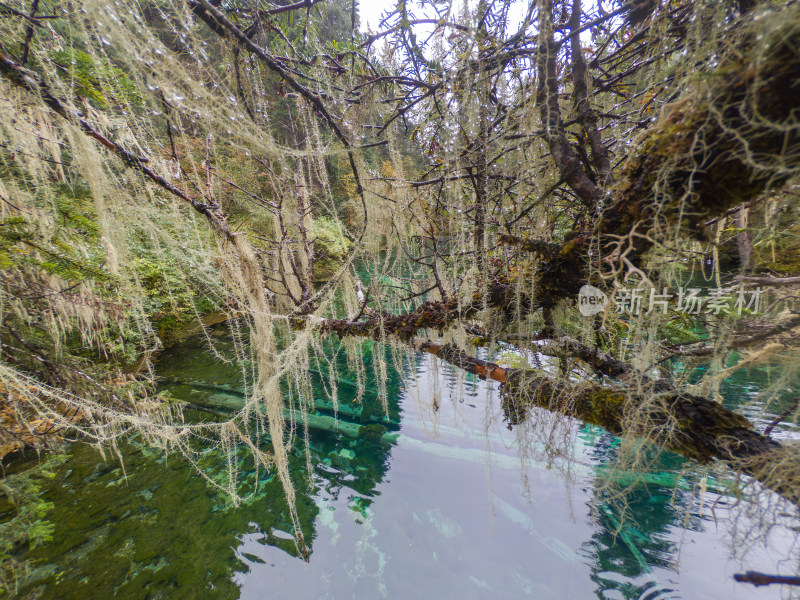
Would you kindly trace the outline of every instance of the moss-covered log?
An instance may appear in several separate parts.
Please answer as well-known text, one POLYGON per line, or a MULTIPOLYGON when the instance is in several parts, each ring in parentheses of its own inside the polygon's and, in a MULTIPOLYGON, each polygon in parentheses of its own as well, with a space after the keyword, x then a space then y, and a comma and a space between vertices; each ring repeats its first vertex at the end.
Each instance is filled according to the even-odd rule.
POLYGON ((589 383, 578 384, 564 379, 557 379, 536 370, 505 369, 493 363, 473 358, 451 345, 438 345, 427 342, 421 345, 422 349, 467 371, 502 383, 502 407, 511 426, 520 424, 528 418, 531 408, 538 407, 602 427, 611 433, 638 437, 704 464, 716 459, 729 461, 734 468, 753 477, 795 504, 800 503, 800 495, 792 484, 800 475, 800 461, 793 450, 756 431, 746 418, 717 403, 698 396, 673 390, 652 391, 611 388, 589 383))
POLYGON ((676 219, 683 232, 701 233, 705 221, 753 198, 771 185, 780 185, 797 169, 800 158, 800 129, 797 125, 800 87, 800 22, 796 6, 787 14, 775 14, 765 17, 773 22, 767 27, 756 21, 726 45, 722 63, 681 101, 673 105, 642 138, 635 152, 622 168, 612 204, 604 214, 598 229, 600 233, 626 235, 638 221, 652 225, 654 218, 676 219))
POLYGON ((503 408, 510 423, 515 424, 524 420, 530 407, 535 406, 558 412, 601 427, 615 434, 632 434, 649 439, 659 445, 704 463, 713 459, 736 460, 762 454, 778 447, 776 442, 754 431, 747 419, 717 403, 698 396, 678 392, 648 393, 605 387, 594 384, 577 384, 561 379, 556 379, 532 370, 508 369, 503 392, 503 408))

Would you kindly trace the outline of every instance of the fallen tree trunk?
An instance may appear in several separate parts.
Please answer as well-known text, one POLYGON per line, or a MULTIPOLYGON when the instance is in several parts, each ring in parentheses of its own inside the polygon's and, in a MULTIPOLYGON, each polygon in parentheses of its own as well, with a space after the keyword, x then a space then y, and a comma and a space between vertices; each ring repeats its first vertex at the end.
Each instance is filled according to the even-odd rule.
POLYGON ((510 425, 517 425, 527 420, 531 407, 538 407, 602 427, 611 433, 643 438, 659 446, 703 463, 717 459, 729 461, 733 468, 753 477, 794 504, 800 504, 800 494, 794 484, 800 476, 800 460, 795 450, 755 431, 746 418, 713 401, 676 390, 638 390, 613 388, 591 383, 578 384, 564 379, 557 379, 536 370, 507 369, 493 363, 471 357, 454 346, 423 342, 419 348, 471 373, 502 383, 502 407, 510 425))

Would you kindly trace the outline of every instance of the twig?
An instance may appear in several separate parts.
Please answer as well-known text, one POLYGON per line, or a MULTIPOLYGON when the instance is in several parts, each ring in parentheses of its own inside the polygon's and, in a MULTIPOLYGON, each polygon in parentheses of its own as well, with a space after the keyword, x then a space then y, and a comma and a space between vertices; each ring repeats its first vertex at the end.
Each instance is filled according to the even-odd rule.
POLYGON ((792 405, 778 416, 765 428, 764 433, 765 436, 769 436, 774 427, 782 421, 797 409, 800 404, 800 395, 793 400, 792 405))
POLYGON ((40 27, 44 27, 44 25, 38 21, 41 19, 53 19, 58 18, 58 15, 44 15, 35 17, 35 18, 13 8, 4 3, 0 3, 0 13, 10 14, 28 20, 33 25, 40 27))
MULTIPOLYGON (((752 335, 739 338, 729 342, 726 348, 728 350, 735 350, 750 347, 756 344, 792 330, 794 328, 800 326, 800 315, 795 315, 781 324, 752 335)), ((679 349, 666 358, 671 358, 675 356, 709 356, 715 353, 717 349, 715 345, 710 345, 692 349, 683 350, 679 349)))
POLYGON ((786 286, 800 284, 800 276, 778 278, 780 277, 769 277, 747 276, 739 277, 736 280, 747 283, 770 286, 786 286))
POLYGON ((35 17, 39 6, 39 0, 33 0, 29 21, 26 27, 25 38, 21 60, 21 64, 24 66, 27 62, 30 48, 30 44, 32 40, 34 32, 35 17))
POLYGON ((95 129, 86 119, 53 95, 46 83, 38 74, 16 63, 5 55, 0 52, 0 73, 15 85, 41 97, 45 104, 56 113, 69 121, 76 122, 86 135, 93 138, 113 152, 131 166, 137 169, 159 186, 165 190, 187 202, 199 213, 208 216, 208 208, 190 197, 144 164, 148 159, 137 156, 109 139, 95 129))
POLYGON ((800 577, 792 576, 771 575, 753 571, 748 571, 743 574, 734 574, 734 579, 739 582, 751 583, 757 587, 775 584, 796 585, 800 585, 800 577))

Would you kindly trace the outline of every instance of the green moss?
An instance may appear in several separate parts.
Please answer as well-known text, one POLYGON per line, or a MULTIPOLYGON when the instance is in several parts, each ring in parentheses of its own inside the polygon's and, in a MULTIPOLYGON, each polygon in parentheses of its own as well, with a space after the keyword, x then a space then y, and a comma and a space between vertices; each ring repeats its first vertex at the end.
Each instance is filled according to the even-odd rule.
POLYGON ((328 217, 314 218, 311 230, 315 254, 317 258, 314 265, 314 279, 323 281, 332 277, 349 251, 352 245, 345 235, 341 225, 328 217))
POLYGON ((586 416, 578 416, 585 421, 595 425, 598 425, 614 433, 619 433, 624 406, 627 397, 624 392, 610 388, 602 388, 594 387, 589 391, 585 392, 588 396, 588 401, 583 403, 586 409, 586 416))

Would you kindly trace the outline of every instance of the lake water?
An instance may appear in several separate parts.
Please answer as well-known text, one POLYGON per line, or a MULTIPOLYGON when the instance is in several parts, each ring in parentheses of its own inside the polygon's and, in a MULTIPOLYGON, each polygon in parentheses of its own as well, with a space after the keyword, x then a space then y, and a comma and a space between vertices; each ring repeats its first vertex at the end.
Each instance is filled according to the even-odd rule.
MULTIPOLYGON (((647 480, 625 492, 627 513, 609 497, 607 465, 618 451, 618 440, 596 428, 567 424, 554 439, 519 441, 525 430, 509 431, 503 420, 496 385, 464 377, 423 354, 406 373, 389 372, 389 416, 382 415, 375 397, 368 392, 361 407, 351 402, 356 393, 344 375, 340 387, 342 405, 360 413, 347 419, 380 424, 396 436, 367 439, 323 431, 310 432, 311 473, 299 443, 291 464, 298 495, 297 504, 309 553, 307 562, 296 554, 283 493, 276 478, 255 483, 245 456, 238 463, 245 482, 257 493, 236 509, 178 455, 166 457, 133 441, 123 447, 124 468, 113 454, 103 460, 94 449, 77 444, 69 449, 70 458, 47 485, 46 498, 56 503, 47 518, 55 524, 54 540, 26 554, 30 569, 21 597, 72 599, 262 598, 432 598, 641 599, 769 599, 789 596, 781 587, 759 588, 733 582, 732 574, 746 570, 792 573, 792 561, 785 561, 797 534, 786 526, 775 527, 765 541, 741 558, 730 558, 736 532, 747 531, 752 523, 731 507, 733 499, 714 493, 713 480, 705 483, 678 457, 664 457, 647 480), (573 452, 575 461, 545 460, 541 451, 547 443, 573 452), (667 467, 683 470, 679 488, 667 467), (520 459, 520 446, 534 451, 530 459, 520 459)), ((174 396, 197 403, 236 403, 240 371, 215 360, 196 339, 163 354, 158 369, 174 396)), ((209 447, 200 465, 215 478, 227 467, 220 452, 209 447)), ((752 394, 752 381, 741 380, 724 390, 728 396, 752 394)), ((221 335, 217 342, 224 351, 227 340, 221 335)), ((796 437, 788 427, 780 435, 796 437)))

